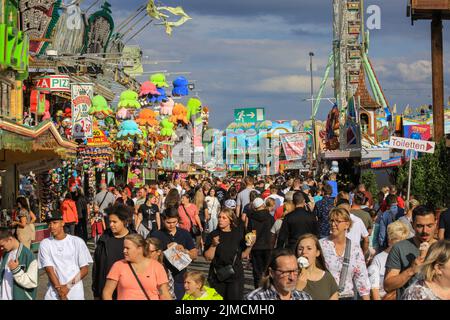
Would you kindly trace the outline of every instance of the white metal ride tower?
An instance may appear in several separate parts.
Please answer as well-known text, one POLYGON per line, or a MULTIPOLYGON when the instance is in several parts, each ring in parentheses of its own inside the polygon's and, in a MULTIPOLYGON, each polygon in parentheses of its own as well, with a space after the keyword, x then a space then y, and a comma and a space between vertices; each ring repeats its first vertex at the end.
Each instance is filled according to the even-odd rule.
POLYGON ((387 108, 387 102, 383 92, 368 57, 369 43, 369 33, 365 31, 364 24, 364 0, 333 0, 333 51, 330 55, 324 78, 317 96, 313 110, 313 118, 316 115, 326 83, 328 79, 331 67, 334 67, 334 94, 340 113, 339 119, 340 127, 340 133, 339 140, 341 149, 347 149, 347 136, 346 134, 349 123, 348 111, 349 101, 354 108, 356 113, 354 118, 355 124, 359 124, 359 120, 360 108, 371 108, 371 116, 374 121, 375 117, 374 110, 377 108, 387 108), (372 94, 369 93, 366 86, 366 75, 372 92, 372 94))

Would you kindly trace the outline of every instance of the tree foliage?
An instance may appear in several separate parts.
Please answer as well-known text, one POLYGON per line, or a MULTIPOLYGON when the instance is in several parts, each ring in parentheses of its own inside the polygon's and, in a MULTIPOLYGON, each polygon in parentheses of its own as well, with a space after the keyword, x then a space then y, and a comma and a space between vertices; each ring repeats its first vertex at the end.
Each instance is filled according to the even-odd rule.
POLYGON ((368 191, 375 197, 379 191, 375 173, 371 170, 367 170, 362 173, 361 177, 361 181, 365 186, 367 191, 368 191))
MULTIPOLYGON (((411 195, 418 199, 421 203, 430 205, 436 208, 442 208, 450 206, 450 149, 446 148, 444 139, 440 143, 436 143, 436 149, 434 154, 421 154, 418 160, 413 160, 412 167, 411 190, 411 195)), ((408 177, 409 163, 407 163, 398 170, 396 178, 397 187, 406 190, 408 182, 408 177)))

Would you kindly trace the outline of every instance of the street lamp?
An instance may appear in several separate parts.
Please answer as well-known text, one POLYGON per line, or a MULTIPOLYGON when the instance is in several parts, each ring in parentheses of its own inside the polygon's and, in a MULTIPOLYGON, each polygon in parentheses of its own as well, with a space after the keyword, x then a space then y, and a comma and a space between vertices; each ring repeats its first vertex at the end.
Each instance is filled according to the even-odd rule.
POLYGON ((311 113, 312 131, 312 135, 313 155, 313 160, 317 159, 316 158, 316 154, 315 135, 315 125, 314 106, 314 96, 313 77, 313 58, 314 54, 313 52, 309 52, 310 62, 310 66, 311 86, 311 113))

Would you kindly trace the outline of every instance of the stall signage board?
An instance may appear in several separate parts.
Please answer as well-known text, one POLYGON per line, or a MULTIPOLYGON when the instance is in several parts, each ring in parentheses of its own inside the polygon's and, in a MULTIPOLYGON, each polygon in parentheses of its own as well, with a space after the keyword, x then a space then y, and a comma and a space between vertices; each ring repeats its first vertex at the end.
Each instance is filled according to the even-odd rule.
POLYGON ((93 96, 94 90, 94 84, 90 83, 84 83, 80 84, 71 84, 72 113, 72 137, 75 139, 93 138, 93 125, 92 116, 89 115, 89 110, 92 104, 91 101, 93 96))
POLYGON ((55 92, 71 92, 70 81, 70 77, 65 75, 51 75, 38 79, 36 85, 37 89, 40 90, 55 92))

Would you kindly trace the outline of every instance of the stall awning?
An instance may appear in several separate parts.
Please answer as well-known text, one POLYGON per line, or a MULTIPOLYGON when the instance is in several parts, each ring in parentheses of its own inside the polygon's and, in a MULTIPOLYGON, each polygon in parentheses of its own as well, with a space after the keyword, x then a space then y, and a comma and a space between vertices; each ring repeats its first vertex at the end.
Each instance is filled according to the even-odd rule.
POLYGON ((361 156, 361 151, 360 149, 356 149, 354 150, 343 150, 327 151, 320 154, 322 159, 336 159, 355 158, 360 158, 361 156))
POLYGON ((26 163, 32 161, 44 159, 51 159, 60 158, 67 159, 76 158, 77 144, 63 139, 53 123, 49 121, 41 123, 38 127, 29 127, 0 119, 0 148, 3 152, 0 156, 0 168, 5 168, 12 164, 26 163))

